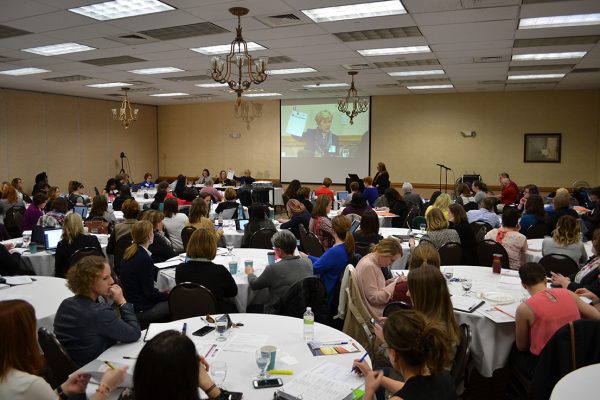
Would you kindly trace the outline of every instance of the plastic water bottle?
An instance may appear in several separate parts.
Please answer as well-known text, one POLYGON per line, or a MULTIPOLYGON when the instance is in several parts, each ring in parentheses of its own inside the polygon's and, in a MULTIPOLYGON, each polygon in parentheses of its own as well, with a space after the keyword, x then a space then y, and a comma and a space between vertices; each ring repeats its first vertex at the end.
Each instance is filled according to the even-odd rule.
POLYGON ((218 226, 221 227, 223 226, 223 220, 222 213, 219 213, 218 216, 218 226))
POLYGON ((238 209, 238 219, 244 219, 244 213, 242 204, 239 204, 238 209))
POLYGON ((303 338, 305 342, 314 340, 314 315, 312 311, 311 312, 311 307, 307 307, 305 312, 303 316, 303 338))

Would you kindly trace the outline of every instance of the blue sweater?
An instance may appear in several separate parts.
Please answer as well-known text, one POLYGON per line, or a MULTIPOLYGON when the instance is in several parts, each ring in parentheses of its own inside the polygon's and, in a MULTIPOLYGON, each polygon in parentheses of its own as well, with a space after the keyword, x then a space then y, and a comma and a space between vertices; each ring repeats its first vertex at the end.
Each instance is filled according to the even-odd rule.
POLYGON ((344 244, 338 244, 329 249, 319 258, 313 256, 309 256, 313 263, 313 270, 314 274, 319 275, 321 279, 324 283, 327 291, 328 301, 331 305, 332 299, 331 295, 337 283, 348 264, 349 257, 346 248, 344 244))
POLYGON ((369 204, 370 207, 374 207, 375 202, 379 196, 379 194, 377 188, 373 187, 368 187, 370 188, 365 188, 363 191, 363 195, 367 200, 369 204))
POLYGON ((157 303, 168 300, 168 293, 159 292, 154 286, 155 276, 155 267, 151 257, 144 248, 138 246, 138 249, 134 256, 128 260, 122 260, 120 266, 120 278, 122 286, 126 299, 133 304, 136 312, 145 311, 151 308, 157 303))

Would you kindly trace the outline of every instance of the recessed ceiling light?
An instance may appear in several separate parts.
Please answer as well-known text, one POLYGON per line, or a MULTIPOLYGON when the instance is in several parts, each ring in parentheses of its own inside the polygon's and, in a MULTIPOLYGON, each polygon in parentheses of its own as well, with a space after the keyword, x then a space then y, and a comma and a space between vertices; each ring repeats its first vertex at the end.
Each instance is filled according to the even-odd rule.
POLYGON ((407 86, 407 89, 412 90, 418 90, 437 89, 452 89, 454 85, 448 84, 444 85, 429 85, 411 86, 407 86))
POLYGON ((359 50, 356 51, 363 56, 374 56, 393 55, 400 54, 423 53, 428 53, 432 51, 428 46, 406 46, 408 47, 385 48, 359 50))
POLYGON ((553 79, 562 78, 566 75, 563 73, 559 73, 555 74, 541 74, 519 75, 512 75, 508 76, 508 80, 520 80, 541 79, 553 79))
POLYGON ((418 76, 431 75, 438 75, 445 74, 444 70, 439 69, 437 70, 429 70, 411 71, 407 71, 389 72, 388 75, 396 77, 418 76))
POLYGON ((38 47, 23 49, 21 51, 32 53, 45 56, 52 56, 86 51, 95 50, 96 48, 83 45, 76 43, 63 43, 59 44, 38 47))
POLYGON ((151 68, 145 69, 131 70, 127 72, 144 75, 159 74, 178 72, 181 72, 185 70, 173 67, 162 67, 158 68, 151 68))
MULTIPOLYGON (((231 51, 231 44, 225 44, 223 45, 219 45, 211 46, 196 48, 190 48, 190 50, 206 55, 210 55, 227 54, 231 51)), ((266 48, 254 42, 247 42, 247 50, 249 51, 262 50, 266 49, 266 48)))
POLYGON ((97 84, 84 85, 88 87, 101 88, 108 88, 125 86, 129 86, 133 85, 129 83, 117 82, 113 82, 109 83, 105 83, 97 84))
POLYGON ((283 94, 277 93, 250 93, 246 94, 243 94, 244 97, 263 97, 276 96, 280 96, 283 94))
POLYGON ((272 75, 279 75, 290 74, 305 73, 316 72, 318 71, 312 68, 307 67, 305 68, 299 68, 283 69, 269 70, 268 69, 267 74, 272 75))
POLYGON ((182 96, 186 96, 190 95, 188 93, 176 92, 174 93, 159 93, 150 95, 150 96, 157 97, 171 97, 182 96))
POLYGON ((407 12, 399 0, 392 0, 390 1, 385 1, 329 7, 304 10, 300 10, 307 16, 317 23, 322 22, 364 18, 383 16, 404 14, 407 12))
POLYGON ((303 87, 308 88, 326 88, 341 87, 345 87, 350 86, 346 83, 322 83, 318 84, 309 84, 303 85, 303 87))
POLYGON ((584 51, 585 52, 571 52, 549 53, 523 54, 515 55, 512 56, 512 61, 537 60, 544 60, 567 59, 582 58, 588 53, 584 51))
POLYGON ((230 86, 226 83, 205 83, 203 84, 196 84, 195 86, 201 87, 204 88, 215 88, 226 87, 230 86))
POLYGON ((86 6, 68 9, 69 11, 89 17, 94 19, 103 21, 134 16, 174 10, 175 8, 157 0, 116 0, 94 4, 86 6))
POLYGON ((542 28, 559 27, 578 26, 595 25, 600 24, 600 13, 596 13, 592 14, 568 15, 560 16, 525 18, 520 19, 519 25, 518 29, 531 29, 542 28))
POLYGON ((0 74, 6 75, 17 76, 36 74, 50 72, 49 70, 37 68, 19 68, 21 69, 17 69, 0 71, 0 74))

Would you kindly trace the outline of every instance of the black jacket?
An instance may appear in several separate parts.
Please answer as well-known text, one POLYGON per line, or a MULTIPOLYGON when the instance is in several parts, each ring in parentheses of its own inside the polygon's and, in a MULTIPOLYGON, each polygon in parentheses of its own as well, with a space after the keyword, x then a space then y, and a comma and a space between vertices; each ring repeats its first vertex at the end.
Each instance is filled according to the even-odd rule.
POLYGON ((55 256, 55 277, 65 278, 69 268, 69 258, 78 250, 87 247, 93 247, 101 250, 101 246, 96 236, 90 235, 80 234, 70 244, 65 240, 63 239, 58 243, 55 256))

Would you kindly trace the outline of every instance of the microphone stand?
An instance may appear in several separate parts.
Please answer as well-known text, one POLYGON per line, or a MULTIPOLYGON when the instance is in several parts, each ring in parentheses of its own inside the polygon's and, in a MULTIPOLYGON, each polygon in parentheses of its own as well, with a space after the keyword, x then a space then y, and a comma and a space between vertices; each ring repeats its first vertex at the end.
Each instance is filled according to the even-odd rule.
POLYGON ((435 164, 440 167, 440 168, 439 189, 441 193, 442 187, 442 169, 446 170, 445 171, 445 187, 444 192, 447 192, 448 171, 452 169, 442 164, 435 164))
POLYGON ((120 153, 121 165, 121 169, 119 173, 121 174, 125 174, 124 163, 124 158, 126 158, 125 153, 123 152, 120 153))

